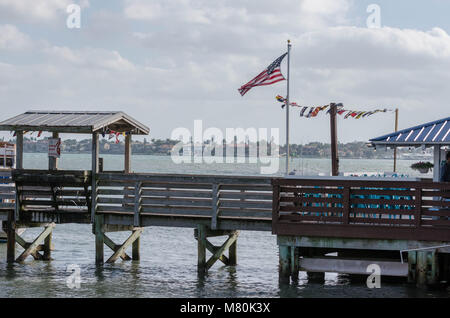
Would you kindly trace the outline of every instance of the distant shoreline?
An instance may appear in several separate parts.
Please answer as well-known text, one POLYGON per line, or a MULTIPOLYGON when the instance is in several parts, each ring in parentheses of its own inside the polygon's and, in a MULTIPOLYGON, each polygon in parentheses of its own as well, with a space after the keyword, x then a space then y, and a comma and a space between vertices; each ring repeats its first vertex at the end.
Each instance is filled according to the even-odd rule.
MULTIPOLYGON (((393 159, 393 150, 384 148, 375 149, 368 147, 367 142, 355 141, 357 142, 341 143, 338 145, 339 153, 339 157, 343 159, 393 159)), ((164 139, 152 139, 149 141, 145 138, 144 141, 132 141, 132 154, 138 155, 170 156, 172 148, 179 142, 178 140, 164 139)), ((317 142, 311 142, 307 144, 290 144, 290 150, 291 158, 330 158, 330 144, 317 142)), ((76 154, 90 154, 92 148, 90 139, 77 140, 75 139, 67 139, 62 141, 62 152, 76 154)), ((432 149, 410 148, 398 148, 397 155, 397 159, 427 160, 431 160, 432 156, 432 149)), ((48 153, 48 144, 47 139, 39 139, 31 137, 24 139, 24 153, 48 153)), ((100 154, 111 154, 124 155, 124 144, 122 139, 117 144, 115 139, 100 139, 100 154)), ((238 146, 240 152, 239 156, 244 153, 247 158, 249 154, 249 145, 241 142, 238 146)), ((280 146, 279 152, 282 156, 285 152, 285 146, 280 146)))
MULTIPOLYGON (((374 157, 370 158, 358 157, 340 157, 340 159, 357 160, 393 160, 393 157, 374 157)), ((402 156, 398 156, 396 160, 427 160, 432 161, 433 157, 431 156, 420 156, 416 157, 414 156, 406 157, 402 156)), ((160 154, 136 153, 132 153, 133 156, 148 156, 165 157, 169 157, 171 154, 160 154)), ((291 156, 292 159, 331 159, 328 157, 323 157, 305 156, 301 157, 297 156, 291 156)), ((66 152, 62 154, 79 155, 90 155, 90 152, 66 152)), ((117 153, 101 152, 100 155, 112 155, 123 156, 123 153, 117 153)), ((25 154, 46 154, 46 152, 34 152, 24 151, 25 154)), ((280 157, 281 159, 285 157, 280 157)))

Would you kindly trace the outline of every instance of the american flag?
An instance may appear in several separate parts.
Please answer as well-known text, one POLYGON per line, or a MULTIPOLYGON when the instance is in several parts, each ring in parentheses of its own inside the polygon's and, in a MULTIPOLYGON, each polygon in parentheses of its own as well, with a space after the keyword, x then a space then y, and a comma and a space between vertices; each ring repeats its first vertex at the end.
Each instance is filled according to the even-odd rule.
POLYGON ((287 54, 287 52, 277 59, 271 64, 262 72, 249 82, 238 89, 242 97, 252 88, 256 86, 261 86, 270 85, 276 83, 285 79, 281 73, 280 65, 282 61, 287 54))

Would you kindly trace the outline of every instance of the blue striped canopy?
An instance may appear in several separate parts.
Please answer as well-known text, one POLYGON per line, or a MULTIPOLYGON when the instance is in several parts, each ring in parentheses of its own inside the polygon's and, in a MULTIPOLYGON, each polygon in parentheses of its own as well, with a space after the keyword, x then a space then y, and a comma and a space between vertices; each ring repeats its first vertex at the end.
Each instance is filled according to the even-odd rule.
POLYGON ((424 146, 443 145, 450 145, 450 117, 442 119, 417 126, 409 128, 376 138, 371 139, 370 141, 373 145, 412 146, 419 146, 426 145, 424 146))

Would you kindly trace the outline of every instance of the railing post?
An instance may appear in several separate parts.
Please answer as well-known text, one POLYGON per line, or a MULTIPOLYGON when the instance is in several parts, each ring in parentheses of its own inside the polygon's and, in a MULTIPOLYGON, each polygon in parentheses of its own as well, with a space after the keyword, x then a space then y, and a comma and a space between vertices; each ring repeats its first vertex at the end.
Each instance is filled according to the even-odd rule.
POLYGON ((273 196, 272 201, 272 234, 277 234, 277 228, 279 216, 279 209, 280 203, 279 205, 280 195, 280 186, 278 182, 274 179, 273 181, 272 179, 273 196))
POLYGON ((350 188, 346 186, 346 187, 343 188, 343 224, 349 224, 350 212, 350 188))
POLYGON ((212 211, 211 224, 211 228, 212 230, 216 230, 217 228, 217 222, 219 210, 219 184, 215 183, 212 186, 212 211))
POLYGON ((136 181, 134 192, 134 225, 135 227, 139 227, 140 225, 140 221, 141 201, 141 190, 142 182, 138 181, 137 183, 136 181))
POLYGON ((19 221, 20 217, 20 211, 22 207, 22 200, 20 192, 20 184, 19 186, 17 182, 15 182, 15 196, 14 215, 14 222, 19 221))
POLYGON ((421 223, 422 203, 422 189, 418 187, 416 187, 415 192, 415 225, 416 227, 420 227, 421 223))

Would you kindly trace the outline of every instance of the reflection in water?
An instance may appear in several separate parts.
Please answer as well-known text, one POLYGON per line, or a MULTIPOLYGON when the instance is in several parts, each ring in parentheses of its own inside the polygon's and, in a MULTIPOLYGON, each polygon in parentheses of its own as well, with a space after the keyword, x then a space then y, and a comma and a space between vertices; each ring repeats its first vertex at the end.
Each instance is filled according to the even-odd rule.
MULTIPOLYGON (((298 281, 290 284, 280 284, 278 280, 278 263, 276 239, 269 233, 259 232, 241 232, 238 251, 238 265, 227 267, 219 263, 214 265, 207 275, 199 275, 197 271, 197 247, 192 235, 192 229, 180 229, 153 227, 146 229, 141 238, 141 261, 119 261, 115 264, 95 265, 94 238, 88 225, 57 225, 52 238, 56 249, 53 253, 54 262, 34 261, 31 257, 23 264, 6 265, 6 248, 0 246, 0 297, 187 297, 450 297, 449 290, 433 290, 423 291, 407 284, 391 282, 382 278, 382 289, 367 289, 365 280, 359 281, 351 280, 349 275, 326 273, 324 282, 312 282, 304 272, 300 272, 298 281), (81 280, 80 288, 69 288, 66 282, 71 272, 67 270, 70 264, 79 265, 81 280)), ((105 250, 105 258, 112 252, 105 250)))

